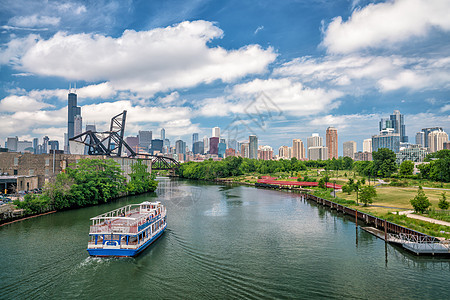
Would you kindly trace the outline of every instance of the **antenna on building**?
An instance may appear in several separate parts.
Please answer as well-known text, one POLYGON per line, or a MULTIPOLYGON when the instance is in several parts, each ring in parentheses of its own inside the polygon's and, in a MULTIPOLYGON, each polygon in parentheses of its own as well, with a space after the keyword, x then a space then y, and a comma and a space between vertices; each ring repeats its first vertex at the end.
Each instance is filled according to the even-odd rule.
POLYGON ((75 87, 74 88, 76 94, 76 81, 75 83, 75 87))

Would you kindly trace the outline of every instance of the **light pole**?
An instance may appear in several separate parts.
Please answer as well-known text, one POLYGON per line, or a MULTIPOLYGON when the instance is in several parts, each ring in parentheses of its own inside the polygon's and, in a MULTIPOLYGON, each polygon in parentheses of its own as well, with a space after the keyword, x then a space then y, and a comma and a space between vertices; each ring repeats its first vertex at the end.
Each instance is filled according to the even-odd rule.
POLYGON ((334 194, 334 198, 336 198, 336 189, 335 188, 336 180, 334 180, 333 184, 334 194))

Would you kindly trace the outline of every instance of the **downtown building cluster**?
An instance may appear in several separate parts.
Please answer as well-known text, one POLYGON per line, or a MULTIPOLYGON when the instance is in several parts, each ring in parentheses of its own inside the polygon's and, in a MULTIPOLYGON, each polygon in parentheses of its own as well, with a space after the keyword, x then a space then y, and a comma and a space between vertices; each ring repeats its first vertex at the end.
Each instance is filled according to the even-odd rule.
MULTIPOLYGON (((338 158, 338 130, 331 126, 326 129, 325 140, 317 132, 306 138, 306 145, 302 139, 294 138, 289 146, 285 145, 279 147, 277 156, 270 145, 258 145, 258 137, 253 134, 242 140, 222 138, 219 126, 212 128, 210 137, 204 136, 200 140, 199 133, 193 133, 191 147, 184 141, 180 139, 171 144, 164 128, 160 129, 160 135, 156 139, 151 130, 139 130, 137 136, 127 136, 124 141, 137 153, 146 153, 171 157, 181 162, 188 161, 199 161, 211 158, 217 160, 232 156, 238 156, 246 158, 268 160, 276 159, 323 160, 338 158)), ((396 109, 390 116, 379 121, 378 134, 363 140, 362 151, 357 151, 357 143, 353 141, 346 141, 342 143, 342 154, 355 160, 364 161, 372 160, 372 153, 383 147, 392 150, 397 156, 397 162, 400 163, 405 160, 410 160, 414 162, 421 162, 427 154, 444 149, 450 149, 450 144, 447 133, 440 127, 434 127, 424 128, 415 135, 415 143, 409 143, 406 133, 405 117, 396 109)), ((0 148, 0 151, 40 154, 55 152, 61 154, 70 154, 69 139, 83 133, 83 124, 82 111, 77 102, 77 95, 75 89, 70 88, 68 96, 68 116, 67 131, 64 135, 64 150, 59 150, 59 142, 44 136, 41 145, 37 137, 30 141, 21 141, 16 137, 8 137, 4 148, 0 148)), ((96 132, 96 126, 88 123, 85 127, 85 131, 96 132)), ((122 155, 130 155, 126 151, 122 155)), ((84 154, 87 154, 87 148, 84 154)))

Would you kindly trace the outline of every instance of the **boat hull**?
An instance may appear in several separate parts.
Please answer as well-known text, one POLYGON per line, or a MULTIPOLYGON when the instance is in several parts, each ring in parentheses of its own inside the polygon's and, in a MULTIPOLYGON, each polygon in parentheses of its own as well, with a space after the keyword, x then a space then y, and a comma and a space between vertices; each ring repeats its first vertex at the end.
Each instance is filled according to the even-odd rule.
POLYGON ((166 228, 167 225, 165 225, 162 230, 146 242, 143 245, 136 249, 90 249, 88 248, 87 250, 90 256, 101 257, 132 257, 136 256, 144 250, 160 237, 164 232, 166 228))

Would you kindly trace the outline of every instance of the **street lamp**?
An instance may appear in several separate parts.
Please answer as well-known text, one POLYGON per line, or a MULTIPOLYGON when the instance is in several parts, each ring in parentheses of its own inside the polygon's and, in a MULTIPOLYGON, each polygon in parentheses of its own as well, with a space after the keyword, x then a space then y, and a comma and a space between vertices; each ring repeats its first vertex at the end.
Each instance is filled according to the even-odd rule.
POLYGON ((336 198, 336 191, 335 187, 336 183, 336 180, 334 180, 333 184, 334 194, 334 198, 336 198))

